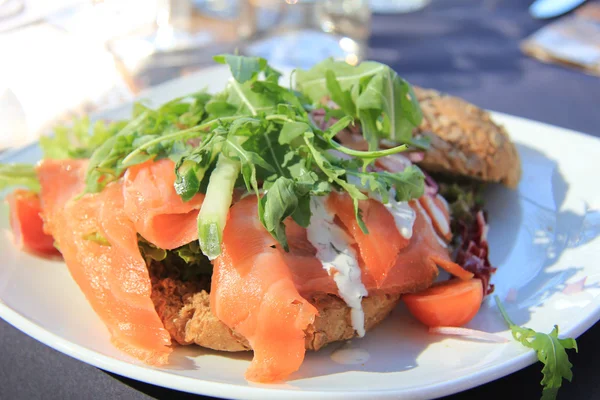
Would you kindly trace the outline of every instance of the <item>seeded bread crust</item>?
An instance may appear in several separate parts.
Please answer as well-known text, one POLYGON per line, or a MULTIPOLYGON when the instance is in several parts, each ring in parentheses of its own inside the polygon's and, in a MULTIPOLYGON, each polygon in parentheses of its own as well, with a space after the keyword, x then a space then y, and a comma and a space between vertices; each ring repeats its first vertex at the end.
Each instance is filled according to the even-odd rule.
MULTIPOLYGON (((192 283, 183 282, 170 278, 153 279, 152 299, 158 314, 174 341, 182 345, 196 344, 213 350, 234 352, 251 350, 251 346, 245 338, 237 334, 215 317, 210 308, 210 296, 206 282, 192 283)), ((350 309, 343 300, 332 294, 316 293, 306 299, 320 312, 313 323, 305 331, 307 349, 316 351, 333 342, 350 339, 356 336, 351 322, 350 309)), ((365 316, 365 327, 367 331, 373 328, 386 318, 399 302, 401 294, 375 294, 363 299, 362 303, 365 316)), ((423 287, 429 286, 432 282, 422 282, 423 287)))
POLYGON ((423 121, 416 133, 430 138, 431 145, 420 165, 426 170, 434 172, 442 172, 471 177, 488 182, 500 182, 513 189, 517 186, 521 176, 521 165, 518 153, 504 128, 493 122, 489 113, 459 98, 443 94, 435 90, 414 87, 418 99, 423 113, 423 121))

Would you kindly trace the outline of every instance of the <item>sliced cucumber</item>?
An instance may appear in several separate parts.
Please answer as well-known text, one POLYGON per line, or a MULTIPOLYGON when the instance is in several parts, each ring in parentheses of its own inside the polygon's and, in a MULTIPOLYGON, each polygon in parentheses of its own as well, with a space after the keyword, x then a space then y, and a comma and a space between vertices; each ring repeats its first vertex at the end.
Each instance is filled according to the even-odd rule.
POLYGON ((221 254, 221 249, 222 237, 231 203, 234 186, 240 172, 240 163, 224 156, 220 154, 215 167, 210 176, 205 198, 201 207, 198 217, 198 225, 199 241, 202 252, 211 260, 221 254))

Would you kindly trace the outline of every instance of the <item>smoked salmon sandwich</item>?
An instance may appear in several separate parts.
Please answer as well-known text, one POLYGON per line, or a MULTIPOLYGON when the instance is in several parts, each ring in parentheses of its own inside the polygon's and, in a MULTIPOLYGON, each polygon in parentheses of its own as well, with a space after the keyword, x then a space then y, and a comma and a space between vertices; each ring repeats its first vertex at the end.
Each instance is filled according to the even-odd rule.
POLYGON ((494 289, 489 279, 494 271, 488 260, 487 227, 480 189, 484 182, 502 182, 514 188, 520 177, 519 157, 505 132, 476 107, 432 91, 412 87, 386 65, 370 61, 354 66, 328 59, 307 71, 294 71, 294 86, 279 83, 281 74, 260 58, 224 55, 214 59, 229 66, 233 75, 222 92, 213 95, 202 91, 173 100, 154 110, 136 103, 131 120, 89 123, 85 118, 40 140, 44 158, 36 165, 0 164, 0 188, 17 187, 8 197, 16 244, 28 252, 62 257, 76 283, 108 329, 115 347, 151 365, 166 365, 176 345, 196 345, 224 352, 253 351, 253 358, 245 376, 249 381, 266 383, 284 380, 301 366, 307 350, 316 351, 333 342, 363 336, 385 319, 401 300, 418 320, 431 327, 465 325, 478 311, 483 298, 494 289))

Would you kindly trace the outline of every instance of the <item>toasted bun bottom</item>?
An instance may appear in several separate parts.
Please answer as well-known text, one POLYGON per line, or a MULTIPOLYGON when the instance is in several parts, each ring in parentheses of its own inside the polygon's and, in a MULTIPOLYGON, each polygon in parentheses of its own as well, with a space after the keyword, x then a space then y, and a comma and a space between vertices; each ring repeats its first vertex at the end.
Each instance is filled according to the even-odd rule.
MULTIPOLYGON (((233 352, 251 350, 251 347, 245 338, 237 334, 224 324, 211 312, 209 295, 206 282, 183 282, 169 278, 153 280, 152 299, 159 316, 174 340, 181 345, 195 344, 210 349, 233 352)), ((306 299, 316 307, 319 313, 314 322, 306 330, 306 348, 310 350, 318 350, 330 343, 353 338, 357 335, 352 326, 350 309, 343 300, 333 294, 315 293, 306 299)), ((363 299, 362 303, 365 316, 365 327, 368 331, 384 320, 399 302, 400 294, 375 294, 363 299)))

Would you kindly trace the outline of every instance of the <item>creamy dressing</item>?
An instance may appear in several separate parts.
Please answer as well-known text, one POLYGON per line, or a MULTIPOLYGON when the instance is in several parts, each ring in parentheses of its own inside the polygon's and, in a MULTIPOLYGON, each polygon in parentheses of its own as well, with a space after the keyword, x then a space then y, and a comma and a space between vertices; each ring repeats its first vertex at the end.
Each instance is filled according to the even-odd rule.
POLYGON ((392 215, 399 233, 407 240, 411 239, 413 232, 413 226, 416 219, 416 214, 407 201, 399 202, 395 200, 395 195, 392 190, 388 203, 384 204, 384 205, 392 215))
POLYGON ((333 361, 339 364, 346 365, 363 364, 370 359, 370 354, 366 350, 358 348, 342 348, 333 352, 330 357, 333 361))
POLYGON ((446 236, 450 234, 450 227, 448 222, 442 210, 438 206, 431 196, 425 195, 423 198, 426 203, 427 201, 427 207, 430 212, 430 216, 436 223, 440 230, 442 235, 446 236))
MULTIPOLYGON (((380 195, 369 191, 367 187, 363 186, 359 177, 352 175, 346 175, 347 182, 352 184, 361 190, 368 192, 369 197, 378 201, 383 204, 393 217, 397 228, 401 236, 408 240, 412 237, 414 223, 416 219, 416 213, 410 206, 408 202, 399 202, 395 200, 395 190, 391 189, 389 193, 388 202, 384 204, 380 195)), ((393 172, 401 171, 412 164, 408 158, 399 154, 392 155, 383 157, 377 160, 384 169, 393 172)), ((336 150, 327 150, 331 154, 347 160, 349 156, 336 150)))
POLYGON ((383 204, 393 217, 398 231, 402 237, 408 240, 411 239, 413 232, 413 226, 416 219, 416 212, 410 207, 409 203, 404 201, 400 202, 395 200, 396 193, 394 189, 391 189, 388 195, 388 202, 384 204, 381 196, 377 193, 370 192, 369 196, 375 200, 383 204))
POLYGON ((350 246, 350 239, 340 226, 334 224, 334 214, 328 211, 325 204, 325 196, 315 196, 310 198, 312 216, 307 232, 308 239, 317 251, 316 257, 321 261, 323 267, 334 280, 337 286, 340 297, 344 300, 351 310, 351 319, 352 325, 360 338, 365 335, 365 322, 364 311, 362 307, 362 297, 369 295, 361 279, 361 272, 354 249, 350 246))
POLYGON ((419 211, 433 231, 435 237, 440 245, 441 245, 445 248, 447 248, 447 244, 446 243, 437 233, 434 226, 432 221, 429 215, 424 209, 421 205, 419 201, 415 201, 414 204, 418 207, 419 211))

